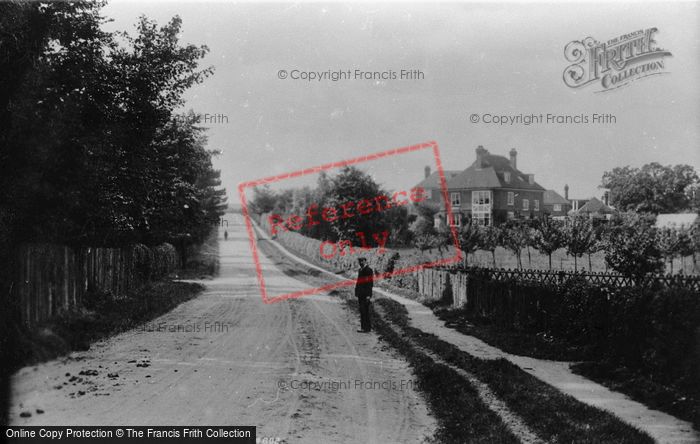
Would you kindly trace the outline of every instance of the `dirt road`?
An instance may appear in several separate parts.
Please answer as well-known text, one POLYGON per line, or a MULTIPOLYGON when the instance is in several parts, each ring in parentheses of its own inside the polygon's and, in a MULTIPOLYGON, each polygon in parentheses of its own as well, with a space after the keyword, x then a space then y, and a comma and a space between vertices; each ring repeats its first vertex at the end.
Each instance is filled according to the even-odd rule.
MULTIPOLYGON (((20 370, 13 378, 13 395, 10 416, 13 425, 257 425, 259 437, 279 437, 288 442, 422 442, 436 426, 419 394, 408 386, 413 379, 408 364, 378 341, 376 335, 356 333, 357 320, 334 296, 320 295, 268 305, 262 304, 242 219, 237 217, 229 227, 229 240, 220 242, 221 276, 205 282, 206 292, 143 327, 94 344, 89 351, 74 353, 68 357, 20 370), (406 386, 390 389, 392 383, 406 386)), ((306 288, 304 284, 279 272, 266 257, 261 257, 266 281, 270 291, 286 292, 306 288)))

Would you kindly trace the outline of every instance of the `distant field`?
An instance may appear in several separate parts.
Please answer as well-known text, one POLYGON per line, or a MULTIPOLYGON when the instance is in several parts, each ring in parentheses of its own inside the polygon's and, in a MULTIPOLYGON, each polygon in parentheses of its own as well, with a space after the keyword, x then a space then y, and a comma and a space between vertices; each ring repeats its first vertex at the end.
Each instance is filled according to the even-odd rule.
MULTIPOLYGON (((442 255, 436 250, 421 252, 414 249, 398 249, 403 258, 414 257, 418 260, 426 261, 454 255, 454 247, 450 247, 449 252, 444 250, 442 255)), ((577 260, 579 271, 583 269, 598 272, 613 271, 606 268, 604 254, 601 252, 591 255, 591 268, 586 254, 577 260)), ((523 268, 530 269, 549 269, 548 257, 539 253, 532 248, 529 262, 527 250, 523 250, 522 259, 523 268)), ((574 270, 574 258, 567 255, 565 249, 559 249, 552 256, 552 270, 574 270)), ((496 249, 496 268, 517 268, 517 259, 513 253, 503 248, 496 249)), ((491 253, 486 251, 479 251, 469 255, 468 264, 489 267, 493 267, 493 261, 491 253)), ((678 273, 682 268, 685 274, 698 274, 700 270, 693 271, 693 264, 691 256, 684 259, 685 267, 683 267, 681 259, 674 259, 673 270, 674 274, 678 273)), ((667 263, 666 273, 670 273, 670 267, 667 263)))

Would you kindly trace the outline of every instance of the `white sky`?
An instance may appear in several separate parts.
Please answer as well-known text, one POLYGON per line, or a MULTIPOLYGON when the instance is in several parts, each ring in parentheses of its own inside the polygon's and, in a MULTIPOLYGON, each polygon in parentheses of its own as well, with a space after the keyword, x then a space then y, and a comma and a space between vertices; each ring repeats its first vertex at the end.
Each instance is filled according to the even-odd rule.
MULTIPOLYGON (((108 28, 132 31, 140 13, 164 23, 177 13, 183 18, 182 42, 208 45, 211 50, 202 66, 214 65, 215 75, 187 93, 187 107, 201 113, 227 115, 229 124, 211 124, 208 147, 224 151, 216 161, 232 203, 237 201, 235 186, 241 182, 402 146, 434 140, 439 144, 445 169, 463 169, 473 162, 476 145, 483 145, 493 153, 505 155, 513 146, 519 151, 518 168, 534 175, 539 183, 562 194, 565 182, 570 185, 570 197, 600 196, 598 188, 603 171, 626 165, 639 166, 654 161, 664 164, 689 163, 700 171, 700 3, 635 3, 397 4, 293 4, 162 2, 112 2, 103 13, 116 20, 108 28), (562 73, 568 64, 563 53, 565 44, 591 36, 601 41, 649 27, 657 27, 656 44, 674 55, 665 59, 667 75, 653 76, 615 91, 595 94, 596 86, 573 90, 563 84, 562 73), (530 125, 503 126, 469 123, 469 114, 569 114, 613 113, 618 123, 609 125, 530 125), (362 80, 311 82, 277 79, 278 70, 357 70, 372 71, 419 69, 425 73, 425 80, 375 82, 362 80)), ((422 179, 425 157, 410 156, 393 160, 393 171, 382 169, 382 181, 389 188, 408 188, 422 179)))

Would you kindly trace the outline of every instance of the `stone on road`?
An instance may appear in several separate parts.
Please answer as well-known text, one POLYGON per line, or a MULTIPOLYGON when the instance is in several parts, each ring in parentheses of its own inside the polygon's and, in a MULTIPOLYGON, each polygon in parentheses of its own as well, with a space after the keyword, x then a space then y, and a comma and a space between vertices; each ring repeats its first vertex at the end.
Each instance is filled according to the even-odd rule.
MULTIPOLYGON (((436 424, 416 390, 388 390, 385 381, 413 380, 409 365, 396 354, 383 348, 375 334, 356 334, 357 319, 337 298, 325 294, 270 304, 262 303, 243 220, 239 216, 229 228, 229 241, 220 240, 220 276, 204 282, 205 292, 146 325, 96 343, 88 350, 35 366, 25 367, 14 374, 10 417, 11 425, 256 425, 258 437, 278 437, 287 442, 420 442, 433 434, 436 424), (40 411, 44 414, 21 415, 40 411)), ((305 284, 281 273, 265 256, 260 256, 268 289, 282 293, 308 288, 305 284)))

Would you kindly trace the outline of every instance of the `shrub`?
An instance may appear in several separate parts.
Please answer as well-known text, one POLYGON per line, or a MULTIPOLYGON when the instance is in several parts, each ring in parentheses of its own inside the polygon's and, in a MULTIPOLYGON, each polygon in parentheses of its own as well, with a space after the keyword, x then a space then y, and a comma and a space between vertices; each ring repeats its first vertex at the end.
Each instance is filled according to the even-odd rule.
POLYGON ((697 377, 700 371, 697 330, 700 326, 700 299, 694 290, 683 288, 660 288, 633 286, 613 287, 593 284, 578 275, 556 284, 510 280, 491 280, 488 273, 469 268, 467 312, 474 316, 490 319, 502 329, 537 333, 544 332, 569 344, 580 347, 585 355, 648 373, 669 381, 686 381, 699 391, 697 377))
POLYGON ((656 273, 663 270, 663 262, 657 242, 656 229, 647 219, 634 213, 629 213, 621 216, 608 228, 605 241, 605 260, 609 266, 620 273, 637 281, 641 280, 645 276, 650 273, 656 273))

